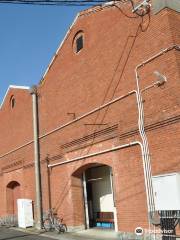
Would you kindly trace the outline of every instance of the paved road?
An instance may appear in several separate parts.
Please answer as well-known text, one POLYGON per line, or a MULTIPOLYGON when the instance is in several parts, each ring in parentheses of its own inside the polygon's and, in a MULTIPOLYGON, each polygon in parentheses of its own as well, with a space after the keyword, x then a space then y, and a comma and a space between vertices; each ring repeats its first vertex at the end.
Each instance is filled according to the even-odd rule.
POLYGON ((31 234, 23 232, 17 231, 12 229, 1 227, 0 228, 0 240, 50 240, 50 239, 52 240, 52 238, 43 237, 39 234, 31 234))
POLYGON ((0 240, 52 240, 53 238, 59 240, 118 240, 120 239, 116 234, 115 232, 111 231, 91 229, 85 231, 81 231, 78 233, 72 233, 58 234, 53 232, 45 233, 40 233, 42 234, 36 233, 32 234, 32 230, 31 233, 26 232, 29 230, 23 232, 11 228, 0 227, 0 240))

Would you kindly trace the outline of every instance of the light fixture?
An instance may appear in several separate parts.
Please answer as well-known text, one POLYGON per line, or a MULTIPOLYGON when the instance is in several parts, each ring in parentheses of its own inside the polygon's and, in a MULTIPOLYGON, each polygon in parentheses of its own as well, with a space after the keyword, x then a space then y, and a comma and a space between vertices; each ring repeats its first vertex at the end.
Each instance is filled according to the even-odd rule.
POLYGON ((143 1, 137 5, 133 8, 132 12, 135 13, 142 15, 144 15, 149 12, 151 5, 149 2, 151 0, 145 0, 143 1))
POLYGON ((157 85, 158 87, 164 85, 165 83, 166 81, 167 83, 167 79, 166 76, 157 71, 154 71, 155 76, 156 74, 157 80, 154 85, 157 85))

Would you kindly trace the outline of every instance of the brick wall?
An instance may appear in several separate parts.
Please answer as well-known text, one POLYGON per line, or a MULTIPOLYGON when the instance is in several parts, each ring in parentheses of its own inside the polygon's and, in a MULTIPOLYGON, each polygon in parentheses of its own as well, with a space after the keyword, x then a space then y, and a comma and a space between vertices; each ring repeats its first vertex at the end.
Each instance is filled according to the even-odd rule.
MULTIPOLYGON (((39 121, 40 125, 40 136, 55 128, 72 120, 100 105, 107 102, 116 97, 123 95, 136 88, 134 68, 140 63, 163 49, 175 44, 179 44, 178 14, 174 11, 165 9, 156 15, 135 18, 130 11, 130 6, 118 5, 118 7, 95 8, 81 13, 71 30, 44 79, 38 87, 39 121), (84 48, 77 55, 73 51, 73 41, 75 34, 81 29, 84 33, 84 48)), ((51 206, 55 207, 68 226, 84 226, 84 214, 82 185, 81 174, 87 168, 99 164, 106 164, 112 167, 116 205, 117 209, 118 225, 120 231, 133 231, 136 226, 147 227, 147 211, 142 159, 140 147, 136 146, 63 165, 53 168, 48 175, 47 162, 54 163, 91 153, 99 151, 132 141, 141 140, 138 131, 138 113, 135 95, 131 95, 107 107, 44 137, 40 137, 40 147, 43 203, 44 211, 51 206), (87 125, 96 123, 106 125, 87 125), (96 136, 92 135, 96 130, 96 136)), ((151 88, 143 93, 143 100, 145 116, 145 121, 152 162, 152 171, 154 175, 169 172, 179 171, 179 150, 178 146, 179 126, 179 61, 179 51, 172 50, 139 69, 140 83, 142 89, 158 80, 153 72, 157 71, 167 76, 167 81, 164 86, 151 88)), ((0 128, 3 137, 0 141, 0 150, 2 154, 32 139, 32 115, 31 96, 18 90, 12 94, 23 100, 14 110, 14 116, 8 108, 8 97, 0 113, 0 128)), ((34 181, 33 144, 27 146, 1 159, 1 189, 3 194, 0 200, 0 215, 6 214, 6 187, 9 182, 17 180, 22 186, 20 196, 34 199, 34 181)))

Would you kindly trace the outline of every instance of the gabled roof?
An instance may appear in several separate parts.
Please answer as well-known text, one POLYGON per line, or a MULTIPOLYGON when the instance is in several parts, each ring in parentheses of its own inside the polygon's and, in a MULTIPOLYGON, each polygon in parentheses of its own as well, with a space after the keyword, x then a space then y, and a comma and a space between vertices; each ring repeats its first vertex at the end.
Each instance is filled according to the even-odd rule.
POLYGON ((105 3, 101 5, 96 5, 89 8, 81 11, 77 14, 69 28, 65 36, 61 42, 60 42, 59 46, 56 51, 51 61, 46 70, 39 83, 40 84, 44 83, 44 79, 46 76, 55 59, 63 45, 66 40, 71 32, 71 31, 73 27, 76 23, 79 17, 83 16, 84 15, 89 15, 91 13, 95 13, 99 11, 104 10, 106 8, 108 8, 115 5, 116 4, 121 4, 121 2, 115 1, 112 1, 105 3))
MULTIPOLYGON (((95 13, 104 9, 110 7, 114 5, 116 1, 110 1, 112 2, 105 3, 101 5, 94 6, 87 9, 83 10, 77 14, 74 20, 68 30, 65 36, 61 42, 51 61, 46 70, 44 74, 41 79, 39 84, 43 83, 45 77, 54 61, 56 57, 63 45, 65 41, 68 37, 71 32, 71 31, 73 27, 77 21, 78 18, 84 15, 89 15, 91 13, 95 13)), ((10 89, 17 89, 28 90, 31 88, 27 86, 23 86, 9 85, 8 89, 7 90, 0 106, 0 110, 1 109, 4 103, 10 89)))
POLYGON ((62 47, 62 46, 64 43, 66 39, 70 33, 72 28, 76 22, 79 16, 79 13, 78 13, 75 18, 73 22, 69 28, 69 29, 66 34, 62 41, 61 41, 59 46, 54 55, 52 59, 45 72, 40 81, 40 84, 43 82, 45 77, 54 61, 54 60, 56 57, 59 51, 62 47))
POLYGON ((15 89, 28 90, 31 88, 27 86, 19 86, 13 85, 9 85, 9 86, 6 92, 4 97, 0 106, 0 110, 1 109, 4 103, 10 89, 15 89))

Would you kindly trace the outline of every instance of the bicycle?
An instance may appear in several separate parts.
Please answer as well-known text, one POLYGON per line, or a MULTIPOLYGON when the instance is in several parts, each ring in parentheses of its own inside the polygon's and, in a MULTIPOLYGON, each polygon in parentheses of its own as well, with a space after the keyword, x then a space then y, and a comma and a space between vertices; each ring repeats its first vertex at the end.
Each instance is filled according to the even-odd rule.
POLYGON ((63 219, 58 217, 56 211, 55 213, 55 209, 51 209, 48 211, 47 218, 46 216, 43 222, 43 224, 45 231, 52 231, 54 230, 58 232, 56 233, 65 233, 67 231, 67 227, 66 224, 63 223, 63 219))

